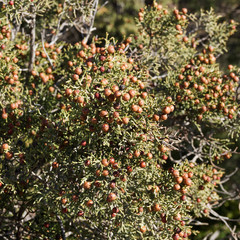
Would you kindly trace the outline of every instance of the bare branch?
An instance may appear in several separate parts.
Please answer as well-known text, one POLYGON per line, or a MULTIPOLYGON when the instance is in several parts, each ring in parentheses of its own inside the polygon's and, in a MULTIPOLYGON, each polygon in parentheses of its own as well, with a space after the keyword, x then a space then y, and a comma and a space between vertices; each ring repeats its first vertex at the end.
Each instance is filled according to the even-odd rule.
POLYGON ((93 26, 95 18, 96 15, 99 2, 99 0, 95 0, 94 4, 95 6, 92 12, 92 14, 90 24, 87 35, 84 39, 85 42, 87 42, 93 30, 93 26))
POLYGON ((224 176, 226 177, 220 182, 223 183, 224 183, 230 180, 230 176, 231 178, 239 169, 236 167, 234 171, 228 175, 224 176))
POLYGON ((28 69, 30 73, 33 69, 34 64, 35 60, 35 54, 36 48, 35 44, 36 34, 36 16, 34 4, 31 4, 30 10, 32 14, 31 17, 31 32, 30 49, 30 60, 28 68, 28 69))
POLYGON ((210 213, 219 219, 223 222, 224 222, 226 226, 227 226, 230 231, 232 235, 233 239, 237 240, 238 239, 236 234, 234 230, 234 229, 231 228, 226 220, 230 220, 229 219, 218 214, 218 213, 211 209, 210 212, 210 213))
POLYGON ((61 229, 61 235, 63 240, 66 240, 65 230, 63 224, 63 223, 59 215, 56 216, 56 217, 61 229))
POLYGON ((50 64, 53 69, 54 67, 52 63, 52 61, 49 56, 45 48, 44 43, 45 30, 45 28, 41 34, 42 46, 45 53, 50 64))

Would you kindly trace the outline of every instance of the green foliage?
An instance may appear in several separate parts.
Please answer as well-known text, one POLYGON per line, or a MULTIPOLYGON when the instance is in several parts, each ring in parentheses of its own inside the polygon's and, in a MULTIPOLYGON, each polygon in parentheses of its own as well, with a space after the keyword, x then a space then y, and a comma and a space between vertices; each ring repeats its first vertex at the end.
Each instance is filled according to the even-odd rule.
MULTIPOLYGON (((94 14, 95 1, 72 1, 61 3, 57 1, 35 2, 17 1, 2 8, 5 15, 1 19, 0 104, 1 113, 0 126, 0 236, 15 239, 79 239, 188 239, 199 233, 192 228, 196 218, 207 217, 214 213, 213 209, 222 198, 217 193, 217 185, 221 184, 222 172, 212 162, 231 158, 230 137, 217 137, 218 128, 228 128, 239 121, 236 91, 239 69, 230 65, 228 73, 223 73, 216 61, 218 54, 224 53, 227 39, 234 31, 236 23, 219 22, 213 11, 201 12, 200 16, 187 14, 187 9, 168 11, 155 2, 153 6, 139 10, 137 28, 140 36, 126 38, 122 43, 113 38, 105 37, 101 38, 93 37, 89 44, 84 41, 71 45, 57 40, 57 36, 66 33, 58 27, 63 22, 70 28, 78 16, 94 14), (25 20, 21 11, 32 12, 33 16, 25 20), (26 27, 28 20, 33 26, 26 27), (16 29, 14 20, 20 25, 16 29), (38 19, 34 26, 34 18, 38 19), (31 33, 25 34, 24 29, 31 33), (92 5, 87 9, 87 3, 92 5)), ((82 34, 88 40, 92 21, 89 17, 85 23, 90 24, 90 30, 82 34)))

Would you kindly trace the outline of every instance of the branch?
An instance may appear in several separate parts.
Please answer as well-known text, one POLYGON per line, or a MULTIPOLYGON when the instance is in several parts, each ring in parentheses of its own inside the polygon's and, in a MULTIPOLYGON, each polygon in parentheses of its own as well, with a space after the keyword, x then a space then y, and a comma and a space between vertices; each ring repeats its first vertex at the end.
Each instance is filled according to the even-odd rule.
POLYGON ((63 223, 60 217, 59 216, 58 214, 56 217, 61 229, 61 235, 63 240, 66 240, 65 230, 63 224, 63 223))
POLYGON ((168 73, 165 73, 159 76, 155 76, 151 78, 153 79, 151 80, 160 79, 167 77, 168 73))
POLYGON ((50 64, 53 69, 54 67, 50 58, 46 50, 44 44, 44 42, 45 38, 44 40, 45 33, 45 29, 43 29, 43 32, 41 34, 42 46, 45 53, 50 64))
POLYGON ((208 223, 201 222, 197 220, 192 220, 194 221, 190 221, 191 225, 200 226, 205 226, 210 224, 208 223))
POLYGON ((20 23, 17 22, 16 19, 13 19, 13 28, 11 30, 11 34, 12 32, 11 37, 11 41, 14 41, 18 32, 19 32, 21 25, 22 20, 22 16, 20 16, 20 23))
POLYGON ((87 36, 84 38, 84 41, 87 43, 92 31, 93 31, 93 26, 95 18, 97 12, 97 8, 98 6, 99 0, 95 0, 95 7, 93 11, 92 12, 91 20, 90 25, 89 27, 87 36))
POLYGON ((233 239, 237 240, 238 239, 235 232, 234 233, 234 229, 231 228, 226 220, 230 220, 229 219, 218 214, 218 213, 211 209, 210 212, 210 213, 219 219, 223 222, 224 222, 226 226, 227 226, 230 231, 232 235, 233 239))
POLYGON ((99 10, 103 8, 104 6, 108 4, 109 1, 105 1, 100 7, 99 10))
POLYGON ((36 48, 35 44, 36 34, 36 19, 35 8, 33 4, 30 6, 30 10, 32 14, 31 15, 32 19, 31 20, 31 31, 30 36, 31 34, 30 45, 30 60, 28 68, 28 70, 30 73, 33 69, 34 64, 35 60, 35 52, 36 48))
MULTIPOLYGON (((62 25, 61 23, 63 15, 63 13, 62 13, 59 18, 58 21, 56 32, 56 33, 53 37, 50 43, 50 45, 53 45, 62 35, 62 33, 60 33, 63 28, 64 28, 65 24, 68 25, 64 22, 62 25)), ((63 9, 65 9, 65 0, 63 4, 63 9)))
POLYGON ((239 170, 237 166, 234 171, 228 175, 224 176, 226 177, 220 182, 223 183, 224 183, 230 180, 231 177, 239 170))

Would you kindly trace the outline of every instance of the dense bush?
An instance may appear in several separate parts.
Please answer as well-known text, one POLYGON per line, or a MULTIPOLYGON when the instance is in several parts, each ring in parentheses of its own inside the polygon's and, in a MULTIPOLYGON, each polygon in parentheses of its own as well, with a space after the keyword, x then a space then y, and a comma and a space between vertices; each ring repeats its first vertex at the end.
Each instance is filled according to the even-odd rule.
MULTIPOLYGON (((224 172, 216 165, 222 160, 231 158, 231 141, 238 139, 239 123, 237 92, 239 77, 239 68, 230 65, 225 73, 220 69, 217 58, 226 51, 226 43, 230 35, 234 33, 236 24, 233 20, 229 23, 224 22, 211 11, 195 15, 187 13, 187 9, 169 10, 154 2, 153 6, 140 9, 137 22, 138 35, 127 37, 122 43, 108 36, 104 38, 91 37, 98 1, 26 1, 11 1, 2 5, 1 34, 0 106, 2 112, 0 122, 1 161, 0 166, 0 236, 5 239, 190 239, 192 235, 199 233, 192 228, 201 216, 222 218, 213 208, 223 203, 217 189, 224 172), (83 41, 69 45, 71 33, 81 32, 83 41), (217 135, 220 129, 226 129, 231 134, 224 138, 217 135)), ((229 226, 233 239, 238 237, 229 226)))

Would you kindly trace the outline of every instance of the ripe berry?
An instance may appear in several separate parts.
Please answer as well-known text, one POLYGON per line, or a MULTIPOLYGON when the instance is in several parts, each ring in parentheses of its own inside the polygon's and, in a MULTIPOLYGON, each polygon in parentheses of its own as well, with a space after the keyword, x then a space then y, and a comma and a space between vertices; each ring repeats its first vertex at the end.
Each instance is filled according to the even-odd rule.
POLYGON ((84 214, 84 212, 80 210, 78 213, 78 216, 83 216, 84 214))
POLYGON ((84 189, 90 189, 91 187, 91 183, 86 181, 85 181, 83 185, 84 189))
POLYGON ((92 200, 88 200, 86 203, 87 206, 89 207, 93 206, 93 201, 92 200))
POLYGON ((147 167, 146 166, 146 163, 143 161, 140 162, 140 167, 143 168, 147 167))
POLYGON ((65 213, 69 212, 68 211, 68 209, 66 208, 62 208, 62 212, 65 213))
POLYGON ((153 211, 157 212, 161 210, 161 206, 159 204, 155 204, 153 207, 153 211))
POLYGON ((7 143, 3 143, 5 144, 2 144, 2 149, 4 150, 8 150, 9 146, 7 143))
POLYGON ((108 132, 109 130, 109 125, 108 124, 104 124, 102 125, 102 129, 104 132, 108 132))
POLYGON ((115 193, 110 193, 107 198, 108 203, 109 202, 113 202, 112 201, 116 200, 117 197, 115 193))
POLYGON ((175 184, 174 186, 174 190, 178 191, 179 189, 180 191, 181 187, 179 184, 175 184))
POLYGON ((129 120, 129 118, 128 117, 124 117, 123 119, 122 117, 122 121, 125 125, 128 124, 129 120))
POLYGON ((108 48, 108 53, 113 54, 115 51, 115 49, 113 45, 110 45, 108 48))
POLYGON ((181 198, 182 201, 186 201, 187 198, 186 195, 182 195, 181 198))
POLYGON ((140 229, 141 232, 144 233, 148 230, 147 229, 146 226, 142 226, 140 229))

